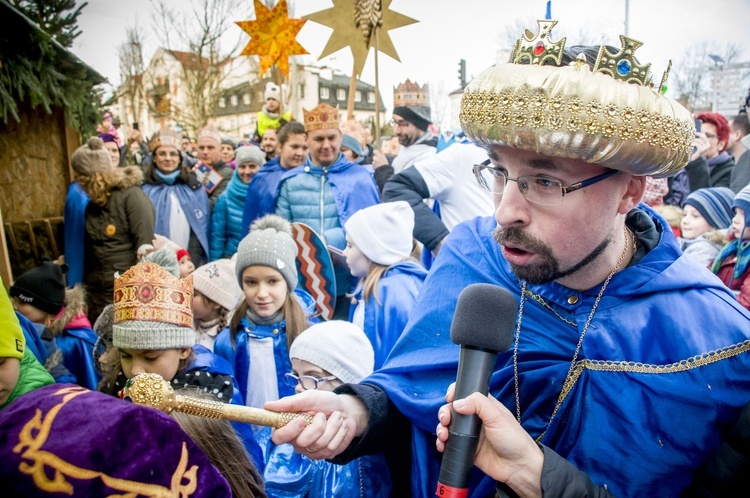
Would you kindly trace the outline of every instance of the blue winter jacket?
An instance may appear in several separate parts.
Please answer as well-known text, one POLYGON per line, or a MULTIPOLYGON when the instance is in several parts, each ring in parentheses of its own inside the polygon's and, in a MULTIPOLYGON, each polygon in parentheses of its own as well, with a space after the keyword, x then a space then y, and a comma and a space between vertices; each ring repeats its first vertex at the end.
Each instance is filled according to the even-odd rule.
POLYGON ((214 206, 211 218, 211 224, 209 244, 211 261, 223 258, 229 258, 236 253, 238 244, 247 231, 243 229, 242 222, 243 210, 248 189, 248 185, 244 184, 239 177, 236 169, 227 188, 221 195, 214 206))
MULTIPOLYGON (((358 165, 349 162, 340 154, 338 160, 328 168, 315 165, 308 159, 305 165, 286 172, 282 177, 276 201, 276 213, 292 222, 301 222, 308 225, 326 240, 327 244, 343 250, 346 245, 345 234, 343 226, 352 214, 359 210, 380 203, 377 186, 369 173, 358 165)), ((343 295, 351 291, 351 275, 347 268, 335 266, 336 275, 337 295, 343 295)))
POLYGON ((388 468, 385 459, 382 454, 364 456, 344 465, 337 465, 324 460, 313 460, 295 452, 291 444, 275 445, 271 439, 271 428, 264 427, 256 434, 256 438, 264 454, 265 464, 264 478, 266 494, 275 498, 387 498, 390 494, 392 485, 388 468))
POLYGON ((96 368, 96 361, 93 352, 98 336, 90 327, 83 326, 64 329, 56 338, 57 344, 63 355, 63 362, 65 366, 76 378, 76 383, 91 390, 96 390, 101 377, 96 368))
POLYGON ((249 228, 253 221, 265 215, 274 213, 279 184, 282 176, 288 171, 281 166, 279 157, 277 156, 262 166, 251 180, 248 189, 244 207, 241 227, 243 231, 241 239, 249 232, 249 228))
MULTIPOLYGON (((527 285, 517 357, 521 424, 531 436, 557 452, 617 496, 677 496, 721 442, 722 429, 733 423, 750 397, 750 315, 714 274, 681 253, 669 224, 643 203, 628 215, 627 225, 637 233, 656 228, 659 242, 642 259, 612 276, 582 343, 571 382, 560 399, 576 346, 601 286, 580 292, 555 283, 527 285), (550 424, 550 419, 559 399, 561 404, 550 424)), ((434 497, 441 458, 434 448, 438 408, 443 405, 446 388, 455 380, 460 347, 451 342, 449 332, 459 292, 471 283, 489 283, 504 287, 520 300, 522 283, 515 277, 492 235, 497 222, 491 217, 471 220, 458 225, 446 240, 423 287, 409 324, 383 367, 361 382, 384 388, 390 400, 411 423, 413 439, 413 497, 434 497)), ((513 348, 499 355, 490 382, 490 392, 515 414, 513 348)), ((470 497, 494 494, 494 481, 475 470, 470 497)))
MULTIPOLYGON (((235 378, 238 384, 243 404, 248 404, 247 395, 249 379, 250 363, 248 340, 249 335, 260 338, 273 338, 274 361, 276 366, 276 380, 280 398, 294 394, 294 389, 287 385, 284 376, 292 370, 287 346, 286 325, 285 319, 278 323, 267 325, 259 325, 251 324, 247 317, 243 317, 239 324, 235 339, 236 344, 232 345, 229 326, 219 333, 214 344, 214 353, 227 361, 233 366, 235 378)), ((310 324, 319 323, 319 318, 313 315, 316 311, 315 303, 312 297, 302 289, 296 289, 295 294, 309 319, 310 324)), ((266 379, 252 381, 255 382, 266 382, 266 379)))
MULTIPOLYGON (((394 345, 403 332, 417 299, 418 294, 427 275, 427 271, 420 265, 412 261, 407 260, 395 264, 388 268, 378 283, 377 288, 377 300, 372 294, 365 304, 364 331, 372 344, 375 354, 375 370, 380 369, 394 345)), ((362 290, 361 285, 355 292, 355 300, 362 301, 362 290)), ((349 320, 352 321, 356 307, 351 306, 349 320)))

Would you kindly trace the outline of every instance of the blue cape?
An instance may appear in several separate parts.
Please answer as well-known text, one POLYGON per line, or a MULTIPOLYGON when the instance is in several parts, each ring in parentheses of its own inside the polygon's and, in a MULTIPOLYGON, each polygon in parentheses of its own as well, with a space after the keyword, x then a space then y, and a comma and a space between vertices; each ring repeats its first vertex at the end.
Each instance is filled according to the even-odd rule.
POLYGON ((98 337, 94 331, 90 328, 84 327, 65 329, 56 337, 57 344, 63 355, 63 362, 65 366, 76 378, 76 383, 91 390, 96 390, 101 377, 96 368, 96 360, 93 354, 93 350, 98 337))
MULTIPOLYGON (((424 280, 427 275, 427 271, 417 263, 407 260, 392 265, 384 274, 377 286, 377 295, 379 303, 375 300, 375 296, 371 295, 365 305, 364 331, 373 346, 375 355, 374 370, 381 368, 391 350, 403 332, 416 301, 424 280)), ((362 300, 362 290, 360 286, 355 293, 355 299, 362 300)), ((350 306, 349 321, 352 321, 356 306, 350 306)))
POLYGON ((276 197, 281 178, 287 170, 280 165, 280 158, 277 156, 266 163, 258 170, 249 183, 244 207, 242 224, 243 230, 243 238, 249 231, 250 224, 256 219, 265 215, 274 213, 275 207, 276 197))
POLYGON ((68 266, 68 271, 66 275, 67 286, 71 288, 83 280, 84 260, 85 211, 90 199, 78 182, 72 182, 69 187, 66 199, 64 213, 64 249, 65 261, 68 266))
MULTIPOLYGON (((668 223, 648 208, 640 205, 660 232, 659 243, 637 263, 617 273, 610 282, 588 330, 578 358, 575 380, 548 429, 550 418, 567 375, 576 345, 600 287, 579 293, 555 283, 526 287, 553 308, 557 315, 530 298, 525 299, 518 358, 521 423, 534 439, 547 429, 542 441, 617 496, 676 496, 692 479, 693 473, 719 446, 722 427, 733 422, 750 397, 750 314, 739 305, 730 291, 707 269, 682 256, 668 223), (578 298, 574 305, 568 303, 571 296, 578 298), (556 315, 577 324, 571 326, 556 315)), ((458 293, 470 283, 485 282, 505 287, 520 300, 520 285, 491 235, 497 222, 491 217, 474 219, 458 225, 448 237, 422 289, 408 326, 383 367, 362 382, 382 387, 399 410, 410 419, 413 429, 413 496, 434 496, 440 459, 434 447, 438 408, 444 403, 445 390, 456 377, 459 349, 448 337, 458 293)), ((490 385, 490 393, 516 412, 512 351, 499 355, 490 385)), ((475 470, 472 497, 492 494, 495 482, 475 470)))
POLYGON ((169 238, 169 215, 171 207, 171 198, 170 193, 174 192, 185 214, 191 229, 197 237, 208 259, 209 255, 209 248, 208 237, 210 222, 210 206, 208 197, 203 187, 193 191, 187 184, 180 183, 172 185, 165 185, 143 184, 143 190, 151 200, 156 209, 155 232, 169 238))

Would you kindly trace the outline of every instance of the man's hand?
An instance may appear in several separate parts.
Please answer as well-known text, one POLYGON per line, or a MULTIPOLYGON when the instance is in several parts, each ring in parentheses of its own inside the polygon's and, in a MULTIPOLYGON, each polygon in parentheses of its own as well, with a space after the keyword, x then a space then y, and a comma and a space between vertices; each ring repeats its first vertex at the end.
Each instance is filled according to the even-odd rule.
POLYGON ((275 401, 265 403, 264 408, 275 411, 281 411, 314 414, 312 423, 306 427, 304 419, 298 418, 281 428, 272 430, 272 439, 275 444, 292 443, 296 452, 307 456, 312 459, 330 459, 343 452, 356 436, 360 436, 364 433, 369 417, 367 409, 354 395, 338 395, 332 392, 309 390, 302 393, 275 401))
POLYGON ((448 428, 451 418, 451 404, 457 413, 468 415, 478 414, 483 424, 474 464, 489 476, 510 486, 521 497, 541 497, 541 477, 544 458, 544 454, 534 441, 518 423, 512 413, 493 397, 474 393, 462 400, 453 401, 455 384, 451 384, 445 399, 450 403, 441 407, 438 413, 439 423, 436 430, 437 438, 436 445, 438 450, 443 452, 449 436, 448 428))
POLYGON ((386 156, 380 149, 375 149, 373 152, 373 160, 372 165, 374 169, 384 166, 388 165, 388 161, 386 156))

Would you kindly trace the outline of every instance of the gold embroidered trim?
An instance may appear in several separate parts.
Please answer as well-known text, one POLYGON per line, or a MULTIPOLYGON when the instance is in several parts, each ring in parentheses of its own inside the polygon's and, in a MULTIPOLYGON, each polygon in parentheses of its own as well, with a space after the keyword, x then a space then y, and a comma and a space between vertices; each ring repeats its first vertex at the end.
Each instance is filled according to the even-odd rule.
MULTIPOLYGON (((636 362, 605 360, 594 360, 586 359, 578 362, 565 380, 556 408, 560 407, 576 383, 584 369, 603 371, 641 373, 650 374, 673 373, 682 372, 695 368, 699 368, 750 351, 750 339, 744 342, 698 355, 671 364, 663 365, 647 364, 636 362)), ((547 430, 535 439, 540 442, 547 430)))
POLYGON ((172 476, 169 488, 163 486, 116 478, 97 471, 81 468, 70 463, 50 452, 42 449, 51 432, 53 422, 64 406, 71 400, 90 391, 81 387, 71 387, 58 390, 55 394, 63 396, 62 401, 50 409, 44 417, 41 410, 37 409, 33 418, 24 426, 19 434, 19 442, 13 449, 13 453, 20 453, 23 460, 18 466, 21 472, 31 476, 35 484, 40 490, 53 493, 75 494, 75 488, 65 477, 77 480, 89 480, 100 478, 110 489, 128 493, 122 496, 171 497, 177 496, 184 497, 191 496, 197 489, 197 473, 199 468, 196 464, 187 469, 189 456, 185 442, 182 443, 181 458, 172 476))
POLYGON ((551 131, 584 132, 591 135, 599 135, 609 138, 618 138, 680 151, 689 155, 693 146, 694 127, 691 121, 677 119, 654 112, 643 110, 637 111, 631 107, 621 107, 613 103, 606 104, 595 101, 585 102, 576 97, 567 99, 560 97, 547 98, 544 94, 522 90, 515 91, 505 90, 499 94, 486 91, 466 91, 462 98, 460 117, 462 123, 482 124, 506 127, 507 137, 489 137, 506 141, 515 133, 512 128, 545 128, 551 131))

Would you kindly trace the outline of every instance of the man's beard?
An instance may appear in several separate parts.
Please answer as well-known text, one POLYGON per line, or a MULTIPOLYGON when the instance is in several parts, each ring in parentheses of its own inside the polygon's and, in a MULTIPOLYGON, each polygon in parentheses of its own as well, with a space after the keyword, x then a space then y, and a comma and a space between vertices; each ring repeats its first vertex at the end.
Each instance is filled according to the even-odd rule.
POLYGON ((554 256, 550 247, 541 241, 528 235, 521 228, 512 227, 504 228, 498 225, 493 234, 494 239, 500 244, 507 243, 535 254, 541 258, 541 262, 530 265, 520 266, 510 263, 511 269, 518 279, 524 280, 531 284, 543 284, 569 276, 581 270, 599 257, 611 242, 611 238, 606 238, 578 263, 567 269, 561 269, 559 261, 554 256))
POLYGON ((416 134, 412 136, 408 135, 397 135, 397 140, 398 138, 399 144, 403 147, 408 147, 414 144, 421 136, 422 135, 416 135, 416 134))

